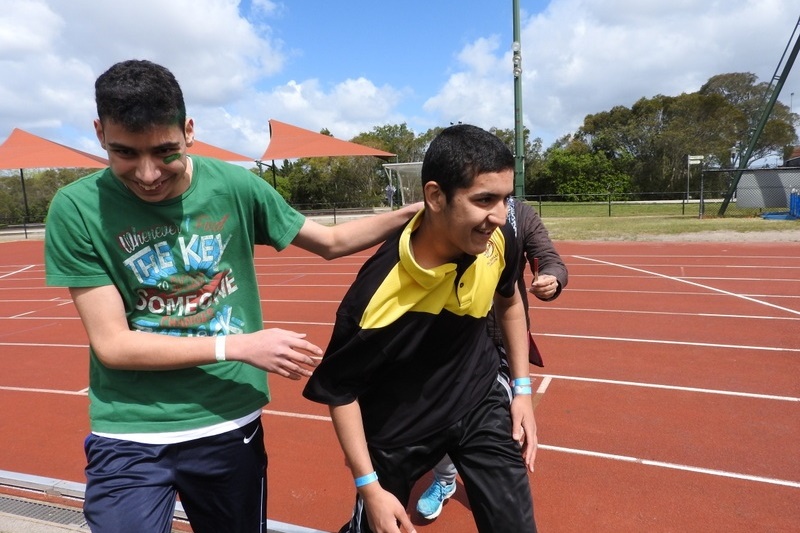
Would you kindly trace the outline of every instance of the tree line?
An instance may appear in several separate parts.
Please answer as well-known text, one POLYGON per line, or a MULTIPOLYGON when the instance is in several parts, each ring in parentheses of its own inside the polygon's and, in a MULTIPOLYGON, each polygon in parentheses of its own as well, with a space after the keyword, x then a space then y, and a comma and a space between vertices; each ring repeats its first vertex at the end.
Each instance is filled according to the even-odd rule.
MULTIPOLYGON (((737 167, 763 110, 770 85, 750 73, 729 73, 712 76, 697 92, 671 96, 659 95, 641 98, 630 107, 619 106, 587 116, 577 131, 564 136, 544 150, 541 138, 532 138, 529 129, 524 129, 525 171, 525 197, 545 197, 567 201, 590 199, 597 195, 645 195, 652 200, 656 194, 668 198, 687 190, 687 156, 704 155, 704 169, 731 169, 737 167)), ((284 160, 280 165, 255 167, 250 170, 272 184, 291 203, 301 209, 378 206, 386 203, 387 176, 382 167, 383 161, 372 157, 330 157, 284 160)), ((396 154, 396 162, 420 162, 430 142, 444 127, 435 127, 419 135, 404 123, 377 126, 350 141, 396 154)), ((799 116, 783 104, 777 101, 747 164, 772 155, 785 159, 798 141, 795 128, 799 116)), ((88 169, 50 169, 31 173, 25 178, 29 222, 43 221, 50 200, 58 188, 92 171, 88 169)), ((0 219, 10 223, 20 223, 25 214, 19 173, 5 171, 0 182, 0 219)), ((711 194, 727 191, 729 174, 715 171, 706 178, 706 189, 711 194)), ((514 151, 515 130, 494 127, 490 129, 514 151)), ((696 190, 700 176, 689 173, 688 178, 695 182, 691 190, 696 190)))

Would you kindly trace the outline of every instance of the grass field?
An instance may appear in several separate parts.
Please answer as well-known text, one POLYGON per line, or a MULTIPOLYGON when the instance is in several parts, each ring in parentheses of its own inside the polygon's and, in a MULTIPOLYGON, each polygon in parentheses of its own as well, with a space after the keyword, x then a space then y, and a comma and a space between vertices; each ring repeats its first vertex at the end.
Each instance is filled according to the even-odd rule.
POLYGON ((683 240, 755 240, 800 241, 800 220, 766 220, 762 218, 716 218, 641 216, 611 217, 542 217, 553 240, 662 240, 666 239, 683 240))
MULTIPOLYGON (((745 214, 742 210, 730 211, 722 218, 717 217, 718 205, 708 208, 703 218, 698 218, 698 204, 685 204, 686 214, 681 214, 682 206, 678 203, 640 203, 628 202, 611 205, 612 216, 608 216, 608 206, 604 204, 531 203, 532 206, 541 212, 542 218, 553 240, 725 240, 729 241, 740 240, 800 241, 800 220, 783 220, 763 219, 756 211, 745 214)), ((25 239, 22 227, 0 229, 0 241, 25 239)), ((43 239, 43 225, 33 225, 28 227, 27 239, 43 239)), ((321 223, 328 225, 333 224, 333 217, 314 217, 321 223)), ((338 216, 338 223, 354 218, 352 214, 338 216)), ((364 216, 363 212, 354 216, 364 216)))
POLYGON ((750 240, 800 241, 800 220, 786 220, 766 219, 761 216, 765 210, 738 208, 734 203, 730 204, 724 217, 717 217, 721 201, 705 202, 703 215, 701 219, 699 203, 695 200, 688 202, 529 202, 540 214, 553 240, 735 240, 739 238, 750 240))

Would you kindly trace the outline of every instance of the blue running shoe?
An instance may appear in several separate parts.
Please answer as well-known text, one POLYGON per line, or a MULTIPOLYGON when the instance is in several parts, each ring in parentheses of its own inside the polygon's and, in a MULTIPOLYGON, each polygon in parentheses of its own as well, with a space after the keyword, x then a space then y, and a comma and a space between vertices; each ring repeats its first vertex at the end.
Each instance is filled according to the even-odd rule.
POLYGON ((416 508, 422 517, 428 520, 433 520, 441 513, 444 501, 452 497, 456 490, 456 483, 444 484, 434 480, 431 486, 423 493, 418 502, 416 508))

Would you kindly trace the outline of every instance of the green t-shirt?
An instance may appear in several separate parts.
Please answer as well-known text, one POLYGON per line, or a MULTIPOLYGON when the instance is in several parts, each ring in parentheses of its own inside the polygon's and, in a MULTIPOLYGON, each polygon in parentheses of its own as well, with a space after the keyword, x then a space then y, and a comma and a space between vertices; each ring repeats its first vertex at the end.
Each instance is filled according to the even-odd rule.
MULTIPOLYGON (((203 336, 254 332, 263 328, 260 300, 254 264, 254 244, 268 244, 280 250, 291 244, 304 222, 304 216, 289 206, 271 186, 246 169, 217 160, 192 155, 193 175, 189 189, 180 197, 152 204, 138 199, 107 169, 90 175, 62 188, 54 197, 47 218, 45 244, 46 284, 69 287, 117 286, 123 301, 131 330, 179 336, 203 336)), ((270 399, 265 372, 243 363, 225 362, 172 371, 130 371, 109 369, 99 361, 90 346, 90 415, 92 431, 115 433, 139 433, 190 430, 241 417, 264 406, 270 399)))

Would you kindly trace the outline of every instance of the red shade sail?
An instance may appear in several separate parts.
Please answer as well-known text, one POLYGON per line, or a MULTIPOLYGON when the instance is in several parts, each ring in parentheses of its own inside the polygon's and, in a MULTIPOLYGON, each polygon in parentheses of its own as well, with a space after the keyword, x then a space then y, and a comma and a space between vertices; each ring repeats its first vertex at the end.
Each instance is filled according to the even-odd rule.
POLYGON ((9 136, 0 147, 0 169, 57 168, 103 168, 108 166, 108 161, 104 158, 57 143, 15 128, 9 136))
POLYGON ((256 159, 248 156, 247 156, 208 144, 195 139, 191 147, 188 148, 189 155, 195 155, 215 158, 225 161, 253 161, 256 159))
POLYGON ((373 156, 386 159, 394 157, 395 154, 328 136, 275 120, 270 118, 270 142, 260 160, 273 160, 336 156, 373 156))

